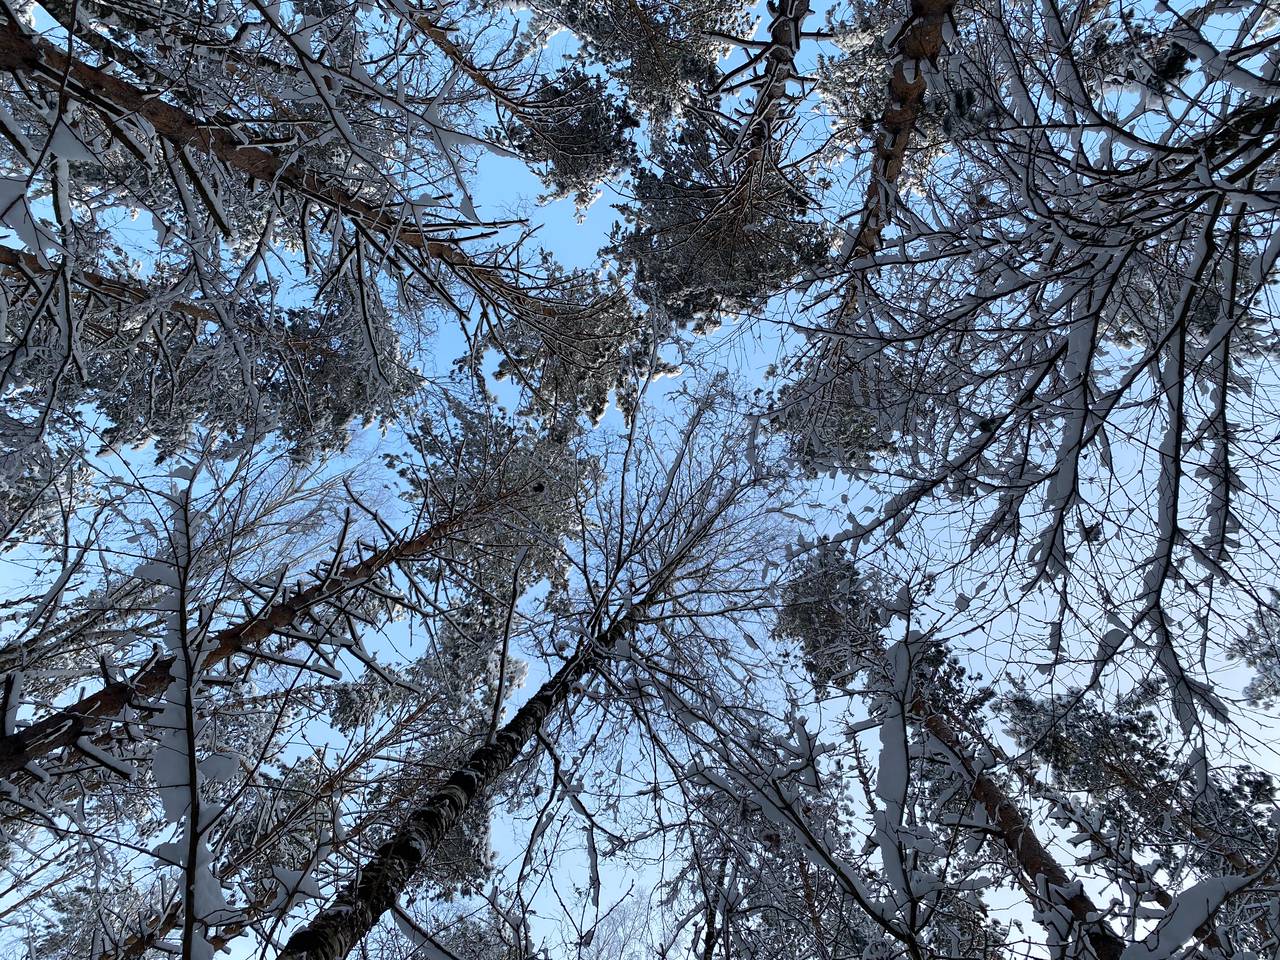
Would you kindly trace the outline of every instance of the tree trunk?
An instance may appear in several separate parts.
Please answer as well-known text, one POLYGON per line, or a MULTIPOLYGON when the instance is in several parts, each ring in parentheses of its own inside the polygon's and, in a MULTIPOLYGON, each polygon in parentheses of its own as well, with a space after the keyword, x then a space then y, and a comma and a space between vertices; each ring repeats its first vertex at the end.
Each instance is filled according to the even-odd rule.
MULTIPOLYGON (((580 313, 582 306, 563 307, 521 289, 502 276, 495 267, 474 261, 452 239, 433 239, 408 216, 396 216, 397 203, 373 203, 336 185, 333 177, 287 163, 270 150, 241 143, 231 131, 201 123, 180 109, 106 71, 76 60, 43 38, 31 36, 11 21, 0 29, 0 69, 29 74, 54 90, 65 91, 106 116, 137 115, 148 121, 161 138, 180 148, 191 148, 215 157, 223 164, 263 183, 281 186, 359 222, 365 228, 383 235, 387 243, 411 248, 442 264, 484 301, 547 317, 555 317, 567 310, 580 313)), ((454 229, 460 224, 445 222, 438 225, 440 232, 454 229)))
POLYGON ((1066 895, 1075 883, 1039 839, 1025 815, 999 784, 984 772, 975 770, 957 733, 924 695, 918 695, 912 705, 912 718, 936 738, 963 763, 965 776, 971 784, 973 796, 982 805, 1006 848, 1025 877, 1028 892, 1043 910, 1066 908, 1074 925, 1086 935, 1100 960, 1118 960, 1125 947, 1125 942, 1098 918, 1102 914, 1081 887, 1066 895), (1041 878, 1047 887, 1044 894, 1039 893, 1041 878), (1054 888, 1063 892, 1054 896, 1054 888))
MULTIPOLYGON (((206 669, 228 659, 293 623, 303 612, 362 583, 395 562, 422 555, 492 505, 487 503, 444 519, 414 538, 387 547, 362 560, 271 606, 252 618, 221 630, 210 639, 209 650, 203 662, 206 669)), ((56 750, 73 745, 80 737, 112 721, 134 698, 156 696, 170 683, 174 657, 155 659, 131 680, 113 683, 67 707, 0 740, 0 779, 14 776, 28 764, 56 750)))
POLYGON ((850 255, 856 257, 875 252, 879 247, 890 208, 891 195, 900 176, 915 127, 923 108, 926 90, 925 65, 935 66, 945 46, 943 29, 951 20, 956 0, 913 0, 911 17, 899 30, 891 49, 896 59, 888 86, 888 96, 878 124, 880 131, 875 141, 864 212, 850 255))
POLYGON ((789 96, 787 87, 797 76, 795 62, 801 41, 804 21, 811 11, 809 0, 782 0, 769 25, 769 44, 759 55, 766 61, 762 74, 755 84, 757 91, 751 114, 742 127, 739 143, 747 148, 747 170, 769 159, 776 125, 783 116, 789 96))
POLYGON ((279 960, 343 960, 383 915, 392 909, 422 863, 481 793, 509 769, 551 713, 567 702, 572 686, 597 667, 603 656, 634 623, 629 615, 581 647, 520 709, 490 742, 478 747, 429 799, 411 812, 396 831, 362 868, 358 876, 339 896, 335 903, 291 936, 279 960))

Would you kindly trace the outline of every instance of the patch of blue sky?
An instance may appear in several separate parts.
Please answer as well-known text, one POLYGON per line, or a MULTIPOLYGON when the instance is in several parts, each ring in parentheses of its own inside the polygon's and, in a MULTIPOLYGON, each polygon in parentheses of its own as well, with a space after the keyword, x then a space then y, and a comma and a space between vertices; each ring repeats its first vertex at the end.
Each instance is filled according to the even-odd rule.
MULTIPOLYGON (((478 150, 473 196, 481 219, 526 219, 536 227, 535 241, 553 251, 563 265, 589 267, 598 264, 597 252, 618 220, 612 204, 622 198, 609 190, 582 215, 566 200, 540 206, 532 201, 544 188, 521 162, 478 150)), ((723 365, 754 377, 777 358, 789 336, 782 334, 784 309, 782 302, 772 305, 758 327, 740 324, 694 345, 694 352, 711 366, 719 355, 733 360, 723 365), (776 336, 761 336, 761 329, 771 327, 776 336)), ((1055 615, 1045 599, 1018 599, 1017 612, 1002 614, 998 621, 981 620, 966 611, 945 609, 947 600, 931 611, 948 635, 960 638, 979 630, 986 636, 1016 636, 1029 620, 1047 621, 1055 615), (1040 618, 1033 615, 1036 605, 1043 605, 1040 618)), ((816 482, 810 520, 819 528, 833 533, 845 528, 844 512, 858 512, 877 495, 857 478, 839 476, 816 482)), ((901 569, 924 575, 927 571, 914 561, 928 555, 931 567, 943 567, 962 555, 966 545, 954 541, 949 516, 943 512, 923 526, 919 538, 893 551, 901 569)), ((935 589, 936 596, 978 596, 981 577, 1002 604, 1017 597, 1019 587, 1002 578, 1000 569, 952 568, 954 590, 935 589)), ((531 826, 497 812, 494 845, 500 862, 510 869, 521 863, 531 826)), ((452 358, 465 352, 467 344, 455 325, 442 321, 427 362, 449 366, 452 358)), ((536 935, 548 940, 554 937, 557 896, 544 886, 531 900, 536 935)), ((565 851, 548 867, 548 879, 586 876, 585 847, 565 851)), ((605 866, 601 882, 614 894, 637 882, 640 889, 654 886, 660 875, 636 875, 605 866)), ((395 625, 369 646, 397 658, 416 646, 416 641, 395 625)), ((545 677, 554 664, 543 659, 538 650, 520 650, 519 655, 530 663, 525 688, 513 694, 517 703, 545 677)), ((398 442, 372 428, 358 436, 353 450, 375 455, 398 442)), ((974 664, 1007 662, 1007 654, 1026 651, 1011 640, 992 657, 990 648, 974 658, 974 664)), ((296 254, 280 253, 283 277, 296 277, 300 262, 296 254)), ((819 716, 823 725, 848 716, 842 706, 828 703, 819 716)), ((517 401, 511 388, 503 384, 489 383, 501 402, 511 407, 517 401)), ((145 249, 153 239, 146 222, 139 222, 134 229, 139 249, 145 249)), ((624 427, 616 409, 611 409, 599 429, 618 432, 624 427)), ((677 389, 672 380, 650 393, 649 402, 660 403, 663 390, 677 389)), ((1133 94, 1116 92, 1115 110, 1124 110, 1133 94)), ((1065 664, 1063 686, 1080 679, 1065 664)), ((606 911, 612 902, 608 891, 600 903, 606 911)), ((322 745, 327 734, 317 729, 315 739, 322 745)), ((581 827, 569 817, 567 831, 581 827)), ((968 607, 975 613, 986 605, 968 607)), ((1135 461, 1135 471, 1147 469, 1135 461)))

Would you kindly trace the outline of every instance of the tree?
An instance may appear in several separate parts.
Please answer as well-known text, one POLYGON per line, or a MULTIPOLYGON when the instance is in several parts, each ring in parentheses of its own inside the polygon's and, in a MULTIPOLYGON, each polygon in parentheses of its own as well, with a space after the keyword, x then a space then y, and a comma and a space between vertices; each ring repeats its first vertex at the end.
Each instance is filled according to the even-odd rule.
POLYGON ((1280 17, 1266 2, 1134 5, 1111 0, 866 3, 793 0, 418 5, 409 0, 175 3, 40 0, 5 8, 0 47, 0 939, 8 953, 94 960, 235 954, 305 958, 816 960, 1256 960, 1280 947, 1276 721, 1276 241, 1280 17))

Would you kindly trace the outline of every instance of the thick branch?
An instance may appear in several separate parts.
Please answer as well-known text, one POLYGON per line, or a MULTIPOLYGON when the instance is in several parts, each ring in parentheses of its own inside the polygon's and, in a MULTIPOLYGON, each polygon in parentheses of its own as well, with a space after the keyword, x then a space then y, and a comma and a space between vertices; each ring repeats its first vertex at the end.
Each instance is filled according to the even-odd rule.
MULTIPOLYGON (((223 322, 217 312, 200 301, 182 297, 171 290, 155 289, 135 280, 112 277, 63 262, 44 266, 37 257, 27 252, 0 246, 0 275, 7 274, 22 282, 37 276, 48 278, 64 273, 74 290, 91 302, 101 301, 112 320, 117 310, 123 313, 135 308, 145 308, 141 312, 163 311, 202 324, 223 322)), ((286 330, 238 318, 236 325, 280 347, 305 352, 319 357, 336 358, 340 355, 320 338, 291 336, 286 330)), ((90 342, 105 344, 122 335, 132 338, 137 330, 122 322, 114 328, 91 314, 77 321, 89 335, 90 342)), ((137 351, 140 346, 135 339, 127 345, 130 351, 137 351)))
MULTIPOLYGON (((412 249, 443 265, 484 301, 554 318, 566 309, 516 287, 494 267, 472 260, 454 240, 428 238, 426 228, 405 219, 403 204, 374 204, 336 185, 332 177, 289 162, 270 150, 241 143, 230 131, 202 123, 180 109, 106 71, 78 61, 44 39, 28 34, 11 21, 0 30, 0 69, 29 74, 54 89, 66 89, 87 104, 112 117, 138 115, 150 123, 158 136, 180 147, 190 147, 211 156, 252 179, 286 189, 355 220, 363 229, 383 235, 388 243, 412 249)), ((462 224, 442 223, 429 229, 442 232, 457 228, 462 224)))
MULTIPOLYGON (((155 300, 155 292, 137 282, 119 279, 79 268, 68 271, 70 281, 91 293, 124 305, 137 306, 155 300)), ((62 268, 42 265, 39 258, 27 252, 0 246, 0 270, 22 276, 29 274, 38 275, 47 275, 55 273, 62 268)), ((176 300, 165 305, 196 320, 209 321, 216 320, 216 312, 186 301, 176 300)))
MULTIPOLYGON (((413 538, 385 548, 360 561, 320 579, 317 583, 280 601, 250 619, 225 628, 212 637, 203 663, 206 669, 246 651, 292 623, 307 610, 361 584, 393 564, 425 554, 487 508, 480 507, 452 515, 413 538)), ((130 681, 115 682, 19 731, 0 740, 0 778, 11 777, 33 761, 75 743, 78 738, 110 722, 137 697, 156 696, 171 681, 172 656, 154 660, 130 681)))

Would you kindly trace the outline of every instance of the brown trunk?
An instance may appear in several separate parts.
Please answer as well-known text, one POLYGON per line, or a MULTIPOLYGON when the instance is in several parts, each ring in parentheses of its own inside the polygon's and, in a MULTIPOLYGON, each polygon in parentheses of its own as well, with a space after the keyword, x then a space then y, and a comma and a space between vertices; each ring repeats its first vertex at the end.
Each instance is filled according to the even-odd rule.
POLYGON ((519 116, 524 115, 527 108, 522 99, 496 82, 490 74, 473 63, 464 50, 453 42, 449 31, 439 25, 429 12, 422 12, 413 17, 413 22, 449 60, 452 64, 478 86, 485 90, 500 104, 519 116))
POLYGON ((343 960, 385 913, 392 909, 426 857, 452 829, 475 799, 511 767, 525 746, 532 740, 548 716, 566 702, 572 687, 598 665, 602 657, 632 625, 632 619, 626 617, 582 647, 532 696, 490 742, 479 747, 423 805, 411 811, 398 829, 363 867, 358 876, 339 896, 334 904, 292 935, 280 956, 281 960, 343 960))
POLYGON ((923 73, 926 64, 935 65, 944 48, 943 31, 952 16, 956 0, 912 0, 910 17, 899 33, 892 48, 897 58, 888 87, 888 97, 879 122, 880 132, 875 144, 864 211, 851 256, 861 256, 878 250, 891 204, 891 197, 901 173, 912 135, 924 105, 926 83, 923 73))
POLYGON ((912 705, 913 718, 942 743, 953 755, 961 760, 974 797, 983 807, 1003 843, 1025 878, 1025 887, 1034 898, 1042 900, 1038 905, 1041 909, 1067 909, 1076 928, 1086 935, 1100 960, 1118 960, 1125 947, 1125 942, 1098 919, 1102 913, 1082 889, 1070 895, 1054 896, 1053 889, 1065 890, 1073 885, 1072 879, 1040 841, 1030 823, 1019 807, 989 775, 974 768, 959 736, 942 715, 921 694, 912 705), (1041 877, 1048 886, 1048 897, 1041 897, 1037 892, 1041 877))
MULTIPOLYGON (((964 721, 951 714, 951 719, 974 739, 979 740, 1032 791, 1039 791, 1044 787, 1036 775, 1012 758, 997 744, 992 742, 964 721)), ((1241 874, 1257 873, 1257 868, 1235 852, 1211 847, 1241 874)), ((1200 840, 1208 839, 1210 833, 1180 808, 1173 812, 1173 817, 1200 840)), ((1174 902, 1174 897, 1152 877, 1146 877, 1149 895, 1162 907, 1169 908, 1174 902)), ((1196 934, 1209 948, 1221 948, 1220 940, 1211 922, 1197 927, 1196 934)), ((1124 780, 1128 788, 1140 794, 1144 788, 1127 770, 1112 766, 1108 768, 1124 780)), ((1086 828, 1094 842, 1110 855, 1117 857, 1122 855, 1114 849, 1110 840, 1090 828, 1086 828)), ((1259 928, 1264 937, 1268 936, 1264 919, 1258 918, 1259 928)))
MULTIPOLYGON (((1068 896, 1064 892, 1073 886, 1072 879, 1039 839, 1026 815, 997 782, 982 770, 976 769, 962 739, 928 691, 924 690, 915 694, 909 705, 908 721, 924 728, 943 745, 962 766, 962 774, 969 783, 973 797, 980 804, 1020 873, 1023 888, 1041 910, 1066 910, 1076 928, 1088 938, 1099 960, 1119 960, 1126 943, 1100 920, 1101 912, 1082 889, 1068 896), (1039 892, 1041 879, 1045 886, 1045 895, 1039 892)), ((927 682, 926 678, 916 677, 917 685, 927 682)))
MULTIPOLYGON (((30 74, 52 89, 66 90, 89 106, 110 117, 137 115, 148 121, 160 137, 177 146, 191 148, 213 156, 231 168, 264 183, 284 188, 355 220, 363 229, 381 234, 386 244, 412 248, 445 265, 456 277, 484 300, 547 317, 558 316, 564 310, 513 285, 491 266, 473 261, 452 239, 431 239, 409 219, 396 214, 399 203, 385 204, 364 199, 334 184, 332 175, 322 175, 297 164, 289 164, 268 149, 242 144, 231 131, 202 123, 180 109, 106 71, 78 61, 42 38, 29 35, 11 21, 0 30, 0 69, 30 74)), ((465 224, 440 223, 437 231, 447 232, 465 224)))
MULTIPOLYGON (((294 622, 303 612, 361 583, 392 564, 424 554, 488 507, 481 507, 442 520, 418 536, 385 548, 365 559, 324 577, 319 582, 268 608, 253 618, 218 631, 211 639, 203 665, 211 667, 257 644, 294 622)), ((9 736, 0 739, 0 778, 9 778, 23 769, 26 764, 59 749, 73 745, 80 737, 108 723, 136 698, 158 695, 171 680, 172 656, 155 660, 129 681, 114 683, 9 736)))

